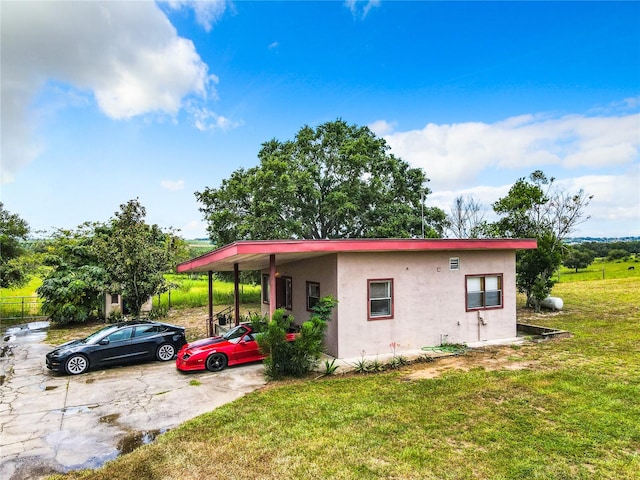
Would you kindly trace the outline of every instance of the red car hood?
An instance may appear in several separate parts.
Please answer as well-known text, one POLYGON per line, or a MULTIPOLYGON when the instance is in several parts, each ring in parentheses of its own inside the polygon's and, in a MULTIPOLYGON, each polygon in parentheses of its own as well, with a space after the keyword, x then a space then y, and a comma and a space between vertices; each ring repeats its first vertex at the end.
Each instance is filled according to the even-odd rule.
POLYGON ((221 337, 208 337, 210 338, 201 339, 190 343, 183 348, 188 349, 203 349, 215 345, 222 344, 226 344, 230 342, 221 337))

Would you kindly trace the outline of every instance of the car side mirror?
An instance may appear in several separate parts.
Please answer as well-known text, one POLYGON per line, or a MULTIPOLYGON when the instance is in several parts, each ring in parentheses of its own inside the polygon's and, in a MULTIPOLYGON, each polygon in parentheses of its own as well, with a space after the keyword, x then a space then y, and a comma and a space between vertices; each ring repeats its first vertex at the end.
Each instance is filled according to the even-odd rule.
POLYGON ((103 338, 105 339, 100 340, 99 345, 108 345, 110 342, 108 338, 103 338))

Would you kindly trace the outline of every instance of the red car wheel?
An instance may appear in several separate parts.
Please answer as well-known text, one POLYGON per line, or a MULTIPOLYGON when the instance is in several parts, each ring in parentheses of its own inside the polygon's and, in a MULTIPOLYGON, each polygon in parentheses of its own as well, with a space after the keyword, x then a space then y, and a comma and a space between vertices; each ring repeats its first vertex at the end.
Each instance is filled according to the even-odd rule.
POLYGON ((206 366, 207 370, 215 372, 223 370, 227 365, 227 358, 224 354, 218 353, 214 353, 207 358, 206 362, 206 366))

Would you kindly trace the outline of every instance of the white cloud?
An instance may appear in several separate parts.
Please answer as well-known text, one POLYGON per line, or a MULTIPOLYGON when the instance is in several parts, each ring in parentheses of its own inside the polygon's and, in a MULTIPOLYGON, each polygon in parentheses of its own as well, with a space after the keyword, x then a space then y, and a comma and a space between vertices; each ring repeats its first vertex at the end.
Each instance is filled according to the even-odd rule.
MULTIPOLYGON (((556 180, 557 187, 568 193, 576 193, 580 190, 593 197, 589 205, 585 210, 585 217, 590 217, 587 221, 576 228, 572 236, 615 237, 640 236, 640 166, 636 163, 623 173, 616 175, 588 175, 556 180)), ((427 197, 426 205, 433 207, 438 207, 449 213, 456 197, 461 196, 471 196, 484 207, 485 220, 494 222, 497 218, 492 209, 492 203, 507 195, 512 183, 496 186, 478 186, 457 190, 435 191, 427 197)))
POLYGON ((228 3, 231 7, 232 3, 225 0, 171 0, 167 4, 173 9, 190 8, 194 10, 197 23, 201 26, 208 32, 212 29, 213 25, 222 17, 227 8, 228 3))
POLYGON ((185 184, 184 180, 179 180, 175 181, 171 180, 162 180, 161 183, 161 187, 164 189, 172 191, 178 191, 183 190, 185 184))
POLYGON ((381 137, 392 133, 395 127, 395 122, 388 122, 384 120, 378 120, 368 125, 369 129, 376 134, 376 136, 381 137))
POLYGON ((220 130, 226 131, 237 127, 241 125, 241 123, 218 114, 204 107, 197 105, 191 105, 187 107, 187 109, 193 119, 194 127, 201 131, 220 130))
MULTIPOLYGON (((492 124, 473 122, 445 125, 428 124, 421 130, 391 133, 384 136, 391 147, 392 152, 415 166, 423 168, 432 182, 430 186, 434 190, 477 185, 479 174, 489 168, 513 169, 532 168, 541 169, 552 165, 569 169, 623 166, 638 161, 640 114, 590 117, 582 115, 568 115, 556 118, 548 115, 529 115, 514 117, 492 124)), ((379 121, 380 125, 389 126, 379 121)))
POLYGON ((351 12, 355 19, 356 18, 365 19, 368 14, 371 10, 373 8, 380 6, 380 0, 345 0, 344 4, 351 12))
POLYGON ((17 171, 39 155, 39 147, 34 138, 34 112, 30 108, 37 93, 50 81, 70 86, 83 95, 92 95, 103 113, 113 119, 124 119, 146 114, 176 115, 188 96, 204 102, 215 97, 214 83, 218 80, 208 72, 208 66, 202 61, 190 40, 180 37, 163 12, 152 2, 44 2, 3 2, 1 23, 2 61, 1 93, 2 97, 2 182, 11 181, 17 171))
POLYGON ((186 239, 192 239, 209 238, 209 235, 207 231, 207 225, 204 221, 192 220, 185 224, 180 228, 181 236, 186 239))

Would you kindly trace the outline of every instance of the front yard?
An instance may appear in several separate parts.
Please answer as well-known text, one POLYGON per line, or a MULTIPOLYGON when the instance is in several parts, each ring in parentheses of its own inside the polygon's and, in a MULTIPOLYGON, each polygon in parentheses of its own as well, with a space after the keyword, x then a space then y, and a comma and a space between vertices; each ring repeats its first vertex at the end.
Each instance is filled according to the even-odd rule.
POLYGON ((370 375, 350 375, 273 383, 264 389, 197 418, 158 438, 156 442, 118 459, 96 471, 74 472, 54 478, 131 479, 199 479, 203 478, 266 479, 388 479, 640 479, 640 308, 638 297, 640 278, 630 278, 558 284, 552 293, 565 299, 563 313, 537 316, 522 320, 572 331, 571 338, 475 352, 448 365, 445 360, 415 364, 399 371, 370 375))

